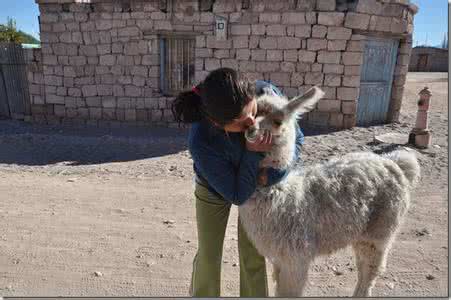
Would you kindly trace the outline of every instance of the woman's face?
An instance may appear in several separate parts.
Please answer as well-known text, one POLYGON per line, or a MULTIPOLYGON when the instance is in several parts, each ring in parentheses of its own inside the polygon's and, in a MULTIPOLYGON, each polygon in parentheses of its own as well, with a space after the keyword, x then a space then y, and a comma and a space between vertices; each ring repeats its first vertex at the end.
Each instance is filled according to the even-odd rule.
POLYGON ((256 99, 254 99, 251 101, 244 107, 242 112, 240 116, 228 124, 223 127, 224 130, 228 132, 243 132, 255 123, 255 118, 257 114, 257 103, 256 99))

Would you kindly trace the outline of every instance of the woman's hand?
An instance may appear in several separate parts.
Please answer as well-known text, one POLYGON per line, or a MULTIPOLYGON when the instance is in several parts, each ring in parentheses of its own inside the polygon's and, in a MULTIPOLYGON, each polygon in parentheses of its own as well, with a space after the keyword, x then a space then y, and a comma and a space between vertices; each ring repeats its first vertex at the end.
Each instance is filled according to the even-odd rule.
POLYGON ((272 144, 272 135, 270 131, 269 130, 265 130, 263 135, 261 135, 257 138, 255 142, 250 142, 246 140, 246 146, 247 150, 255 152, 268 152, 271 150, 272 144))
POLYGON ((261 168, 259 171, 257 179, 259 185, 264 186, 266 186, 268 182, 267 173, 267 169, 265 168, 261 168))

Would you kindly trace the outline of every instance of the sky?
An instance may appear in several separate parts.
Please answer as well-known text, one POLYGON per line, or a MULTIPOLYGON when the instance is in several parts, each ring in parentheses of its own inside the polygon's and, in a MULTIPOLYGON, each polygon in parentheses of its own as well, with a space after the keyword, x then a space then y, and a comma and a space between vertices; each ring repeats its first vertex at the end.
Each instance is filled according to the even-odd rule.
POLYGON ((445 33, 448 34, 448 0, 412 0, 410 1, 419 7, 419 11, 414 17, 414 32, 413 39, 414 41, 413 46, 424 44, 435 46, 441 45, 445 33))
MULTIPOLYGON (((410 1, 420 7, 419 12, 415 15, 414 24, 414 46, 424 44, 435 46, 440 45, 448 28, 448 8, 447 0, 412 0, 410 1)), ((39 13, 38 6, 34 0, 0 0, 0 24, 6 23, 7 17, 11 17, 15 19, 19 29, 36 37, 39 37, 39 30, 38 17, 39 13)))
POLYGON ((39 24, 38 20, 39 12, 38 6, 34 0, 0 0, 0 24, 5 24, 8 17, 15 19, 16 21, 17 28, 39 39, 39 24))

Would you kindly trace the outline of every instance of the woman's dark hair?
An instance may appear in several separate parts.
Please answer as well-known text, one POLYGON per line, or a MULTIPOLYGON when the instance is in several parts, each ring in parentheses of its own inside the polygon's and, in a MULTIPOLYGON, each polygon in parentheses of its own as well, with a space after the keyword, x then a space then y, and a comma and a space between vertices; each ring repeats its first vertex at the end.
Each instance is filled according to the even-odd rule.
POLYGON ((231 122, 235 118, 239 117, 244 107, 252 100, 255 95, 255 87, 246 77, 232 69, 228 68, 219 68, 208 74, 204 81, 190 91, 186 91, 179 94, 172 105, 172 111, 176 121, 184 123, 190 123, 199 121, 205 117, 209 118, 220 125, 223 126, 231 122))

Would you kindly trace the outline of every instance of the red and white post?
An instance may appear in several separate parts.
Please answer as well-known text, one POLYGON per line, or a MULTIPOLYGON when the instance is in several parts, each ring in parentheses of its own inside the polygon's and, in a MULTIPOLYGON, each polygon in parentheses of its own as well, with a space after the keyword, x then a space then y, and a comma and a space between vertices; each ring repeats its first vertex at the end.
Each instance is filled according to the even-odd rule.
POLYGON ((420 98, 418 102, 418 109, 416 121, 415 126, 409 135, 409 143, 413 144, 420 148, 426 148, 430 146, 431 142, 431 134, 428 128, 428 112, 430 104, 430 99, 432 95, 427 86, 419 92, 420 98))

